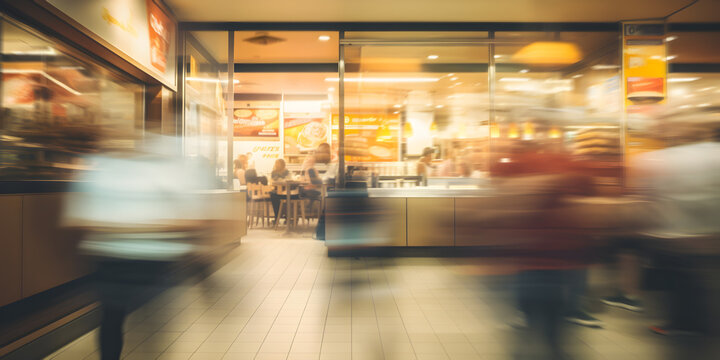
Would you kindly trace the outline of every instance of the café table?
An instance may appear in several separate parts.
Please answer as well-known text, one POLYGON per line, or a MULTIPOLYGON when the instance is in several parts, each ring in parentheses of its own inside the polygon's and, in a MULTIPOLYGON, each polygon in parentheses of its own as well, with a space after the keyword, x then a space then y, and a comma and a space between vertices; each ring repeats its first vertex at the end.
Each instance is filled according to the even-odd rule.
MULTIPOLYGON (((285 213, 287 226, 287 232, 291 232, 294 228, 295 223, 297 220, 297 213, 291 214, 290 210, 291 208, 290 204, 291 204, 293 192, 299 195, 299 190, 302 186, 308 183, 304 181, 292 180, 286 180, 284 181, 274 182, 273 185, 275 188, 276 193, 280 194, 282 192, 281 189, 283 186, 286 197, 286 209, 285 213)), ((279 221, 279 216, 276 220, 279 221)))

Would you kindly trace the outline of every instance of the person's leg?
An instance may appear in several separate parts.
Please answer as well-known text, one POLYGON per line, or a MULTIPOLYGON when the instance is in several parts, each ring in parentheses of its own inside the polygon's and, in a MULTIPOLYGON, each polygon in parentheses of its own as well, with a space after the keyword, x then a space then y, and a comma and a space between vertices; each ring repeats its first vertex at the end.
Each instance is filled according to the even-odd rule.
POLYGON ((123 329, 124 321, 129 300, 132 295, 125 285, 123 280, 124 272, 129 267, 121 262, 113 261, 104 261, 97 264, 96 279, 97 290, 102 311, 102 317, 99 332, 100 351, 102 360, 119 360, 123 345, 123 329))
POLYGON ((678 259, 670 275, 670 287, 669 327, 678 330, 704 333, 708 328, 706 318, 708 315, 706 300, 706 292, 703 286, 698 272, 691 265, 692 263, 690 259, 678 259))
POLYGON ((582 306, 582 300, 586 292, 587 286, 587 276, 588 272, 587 269, 578 269, 574 270, 568 270, 564 272, 567 279, 568 288, 567 301, 567 311, 571 313, 579 312, 583 311, 582 306))
MULTIPOLYGON (((277 194, 276 192, 270 192, 270 199, 274 213, 274 216, 277 218, 277 217, 279 213, 280 202, 282 198, 282 196, 277 194)), ((278 219, 276 219, 276 220, 280 220, 278 219)))
POLYGON ((102 317, 99 336, 100 342, 101 360, 119 360, 120 358, 123 346, 123 325, 125 317, 125 309, 121 307, 112 305, 107 303, 103 305, 102 313, 102 317))
POLYGON ((640 254, 643 248, 640 239, 625 238, 618 241, 617 248, 616 262, 617 266, 617 293, 613 296, 608 297, 601 299, 604 304, 632 311, 643 311, 643 306, 639 299, 639 294, 641 274, 640 254))

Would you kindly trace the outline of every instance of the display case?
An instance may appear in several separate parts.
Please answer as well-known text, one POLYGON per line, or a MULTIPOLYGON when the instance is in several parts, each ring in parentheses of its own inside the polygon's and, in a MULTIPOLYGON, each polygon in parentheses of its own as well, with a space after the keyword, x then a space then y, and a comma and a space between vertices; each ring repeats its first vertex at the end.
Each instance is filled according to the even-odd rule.
POLYGON ((133 132, 143 121, 144 115, 143 86, 108 70, 62 43, 45 37, 16 21, 3 16, 0 20, 1 34, 0 45, 2 56, 0 89, 2 108, 0 116, 0 180, 69 180, 74 172, 89 169, 83 159, 83 155, 94 152, 103 147, 133 147, 133 132))

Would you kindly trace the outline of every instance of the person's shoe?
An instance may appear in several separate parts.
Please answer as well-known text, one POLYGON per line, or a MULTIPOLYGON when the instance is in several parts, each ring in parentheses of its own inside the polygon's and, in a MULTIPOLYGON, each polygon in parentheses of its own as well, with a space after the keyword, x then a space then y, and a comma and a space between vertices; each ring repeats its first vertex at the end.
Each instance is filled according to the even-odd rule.
POLYGON ((590 315, 583 311, 578 311, 565 317, 566 320, 572 323, 583 326, 595 328, 602 328, 604 323, 600 320, 590 315))
POLYGON ((609 297, 601 300, 606 305, 620 308, 631 311, 640 312, 644 310, 640 301, 631 299, 625 296, 620 295, 620 296, 609 297))
POLYGON ((528 327, 527 321, 525 316, 522 314, 517 314, 508 321, 508 325, 513 328, 518 329, 524 329, 528 327))
POLYGON ((648 328, 653 332, 660 335, 667 336, 697 336, 702 334, 696 331, 678 329, 671 326, 652 326, 648 328))

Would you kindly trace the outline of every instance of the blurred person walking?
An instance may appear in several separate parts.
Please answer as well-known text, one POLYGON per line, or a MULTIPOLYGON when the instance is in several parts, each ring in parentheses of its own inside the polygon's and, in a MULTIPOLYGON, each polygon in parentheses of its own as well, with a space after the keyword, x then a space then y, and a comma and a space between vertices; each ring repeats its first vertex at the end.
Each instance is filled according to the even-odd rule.
POLYGON ((65 225, 85 229, 87 234, 80 243, 79 250, 94 261, 96 268, 94 279, 101 306, 102 316, 99 335, 101 360, 120 360, 123 346, 123 326, 126 315, 139 304, 148 294, 162 289, 173 269, 199 250, 198 240, 208 236, 208 223, 216 206, 222 208, 221 204, 208 205, 198 191, 214 188, 213 170, 201 162, 184 160, 175 139, 147 137, 137 151, 110 152, 92 156, 88 161, 94 165, 93 170, 80 174, 67 200, 63 220, 65 225))
MULTIPOLYGON (((651 327, 652 331, 664 335, 688 333, 706 333, 719 330, 717 308, 710 296, 712 286, 717 287, 718 272, 715 265, 720 257, 720 180, 720 122, 703 121, 703 127, 690 138, 696 141, 638 155, 633 158, 631 165, 633 185, 653 203, 644 214, 651 219, 653 224, 642 232, 654 250, 656 263, 663 274, 663 279, 670 297, 667 323, 651 327), (706 129, 709 122, 713 128, 709 133, 706 129), (708 133, 712 137, 704 139, 708 133)), ((671 140, 682 141, 681 134, 687 139, 691 122, 679 121, 672 128, 671 140)))

